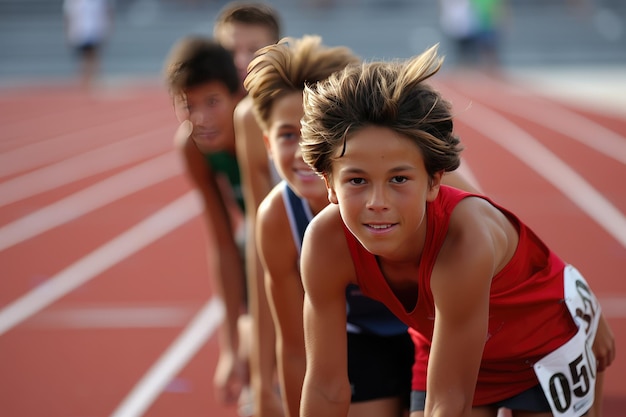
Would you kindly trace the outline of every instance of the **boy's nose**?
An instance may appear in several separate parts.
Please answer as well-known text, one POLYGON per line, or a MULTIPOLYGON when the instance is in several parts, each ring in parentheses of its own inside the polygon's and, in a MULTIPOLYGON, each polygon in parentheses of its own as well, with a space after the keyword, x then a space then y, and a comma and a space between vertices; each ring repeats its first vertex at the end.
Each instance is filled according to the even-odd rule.
POLYGON ((203 112, 199 111, 191 111, 189 115, 189 120, 195 125, 202 125, 204 122, 205 118, 203 112))
POLYGON ((379 186, 373 185, 367 202, 366 207, 371 210, 383 210, 387 208, 387 197, 385 189, 383 186, 379 186))

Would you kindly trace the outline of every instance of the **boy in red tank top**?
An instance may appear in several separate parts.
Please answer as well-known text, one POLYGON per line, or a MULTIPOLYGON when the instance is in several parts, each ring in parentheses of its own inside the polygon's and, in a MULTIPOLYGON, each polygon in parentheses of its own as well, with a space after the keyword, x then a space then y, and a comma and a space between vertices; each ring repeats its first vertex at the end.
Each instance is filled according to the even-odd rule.
POLYGON ((461 147, 459 138, 453 132, 453 122, 449 104, 424 82, 440 69, 442 61, 433 48, 405 63, 375 62, 349 68, 305 89, 301 147, 304 160, 325 179, 331 204, 319 213, 308 227, 303 246, 301 268, 305 291, 304 314, 307 367, 301 403, 301 416, 346 416, 350 392, 345 373, 345 307, 341 298, 346 284, 358 283, 363 293, 382 302, 409 326, 416 345, 411 416, 496 416, 499 407, 509 408, 514 416, 592 416, 596 378, 613 360, 615 353, 614 338, 600 311, 600 305, 579 271, 559 258, 515 215, 484 196, 468 193, 441 184, 442 175, 459 167, 461 147))

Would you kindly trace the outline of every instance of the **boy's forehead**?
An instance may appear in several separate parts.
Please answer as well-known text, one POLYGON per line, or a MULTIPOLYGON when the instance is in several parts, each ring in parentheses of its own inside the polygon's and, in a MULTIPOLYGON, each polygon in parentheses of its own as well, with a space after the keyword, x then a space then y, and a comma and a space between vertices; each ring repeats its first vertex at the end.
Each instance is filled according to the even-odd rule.
POLYGON ((353 157, 361 158, 364 157, 371 157, 383 160, 389 156, 393 155, 394 160, 411 159, 417 156, 421 159, 423 158, 420 148, 411 138, 384 126, 369 125, 347 133, 339 140, 335 141, 332 146, 333 161, 349 160, 353 157))
POLYGON ((224 82, 217 80, 213 80, 194 86, 188 87, 180 91, 177 95, 181 100, 189 100, 200 99, 211 96, 222 96, 233 97, 235 98, 236 94, 232 94, 224 82))
POLYGON ((302 104, 302 91, 291 91, 277 96, 270 105, 270 110, 268 114, 268 122, 273 126, 282 124, 283 125, 288 124, 300 128, 301 124, 301 120, 304 114, 304 110, 302 104))
POLYGON ((215 32, 215 36, 219 43, 228 49, 238 42, 244 41, 253 42, 263 45, 263 46, 274 42, 272 31, 269 27, 259 23, 227 22, 219 26, 215 32))

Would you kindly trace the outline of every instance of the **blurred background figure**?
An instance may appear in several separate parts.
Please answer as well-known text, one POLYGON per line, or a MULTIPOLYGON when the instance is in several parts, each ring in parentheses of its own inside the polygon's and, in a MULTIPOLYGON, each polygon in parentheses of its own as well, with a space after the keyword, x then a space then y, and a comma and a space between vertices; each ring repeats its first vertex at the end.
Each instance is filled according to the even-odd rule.
POLYGON ((465 68, 469 67, 484 70, 490 73, 497 73, 501 65, 501 59, 500 55, 501 41, 508 19, 506 0, 439 0, 440 23, 443 34, 448 37, 454 46, 457 59, 457 65, 465 68))
POLYGON ((477 29, 476 33, 477 41, 478 65, 489 72, 497 72, 501 65, 500 48, 500 43, 508 22, 507 0, 471 0, 472 10, 476 17, 477 29))
POLYGON ((440 23, 443 34, 447 36, 453 45, 457 60, 457 65, 462 66, 466 66, 473 62, 475 56, 476 42, 476 23, 474 15, 472 11, 471 0, 439 0, 440 14, 440 23))
POLYGON ((63 9, 66 39, 70 47, 75 50, 79 63, 79 82, 82 89, 87 90, 92 87, 97 78, 100 66, 101 50, 111 32, 114 15, 114 6, 111 0, 63 0, 63 9))

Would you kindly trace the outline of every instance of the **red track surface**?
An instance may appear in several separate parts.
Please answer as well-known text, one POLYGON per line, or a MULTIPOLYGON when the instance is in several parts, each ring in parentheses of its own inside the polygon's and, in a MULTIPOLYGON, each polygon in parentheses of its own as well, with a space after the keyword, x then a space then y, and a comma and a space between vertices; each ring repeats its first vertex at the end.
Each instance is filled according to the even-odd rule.
MULTIPOLYGON (((120 88, 89 98, 70 88, 52 87, 3 90, 0 102, 0 415, 9 417, 178 416, 236 416, 235 409, 219 406, 214 399, 211 380, 217 352, 214 328, 218 319, 204 253, 205 237, 196 202, 170 143, 176 124, 168 97, 159 87, 120 88)), ((464 166, 484 191, 528 222, 564 259, 575 264, 592 284, 616 335, 619 357, 606 374, 605 417, 622 417, 626 406, 626 386, 620 378, 626 371, 626 359, 619 353, 626 344, 626 219, 626 114, 619 116, 543 97, 529 87, 481 78, 465 79, 445 74, 435 82, 457 111, 457 129, 466 146, 464 166)))

